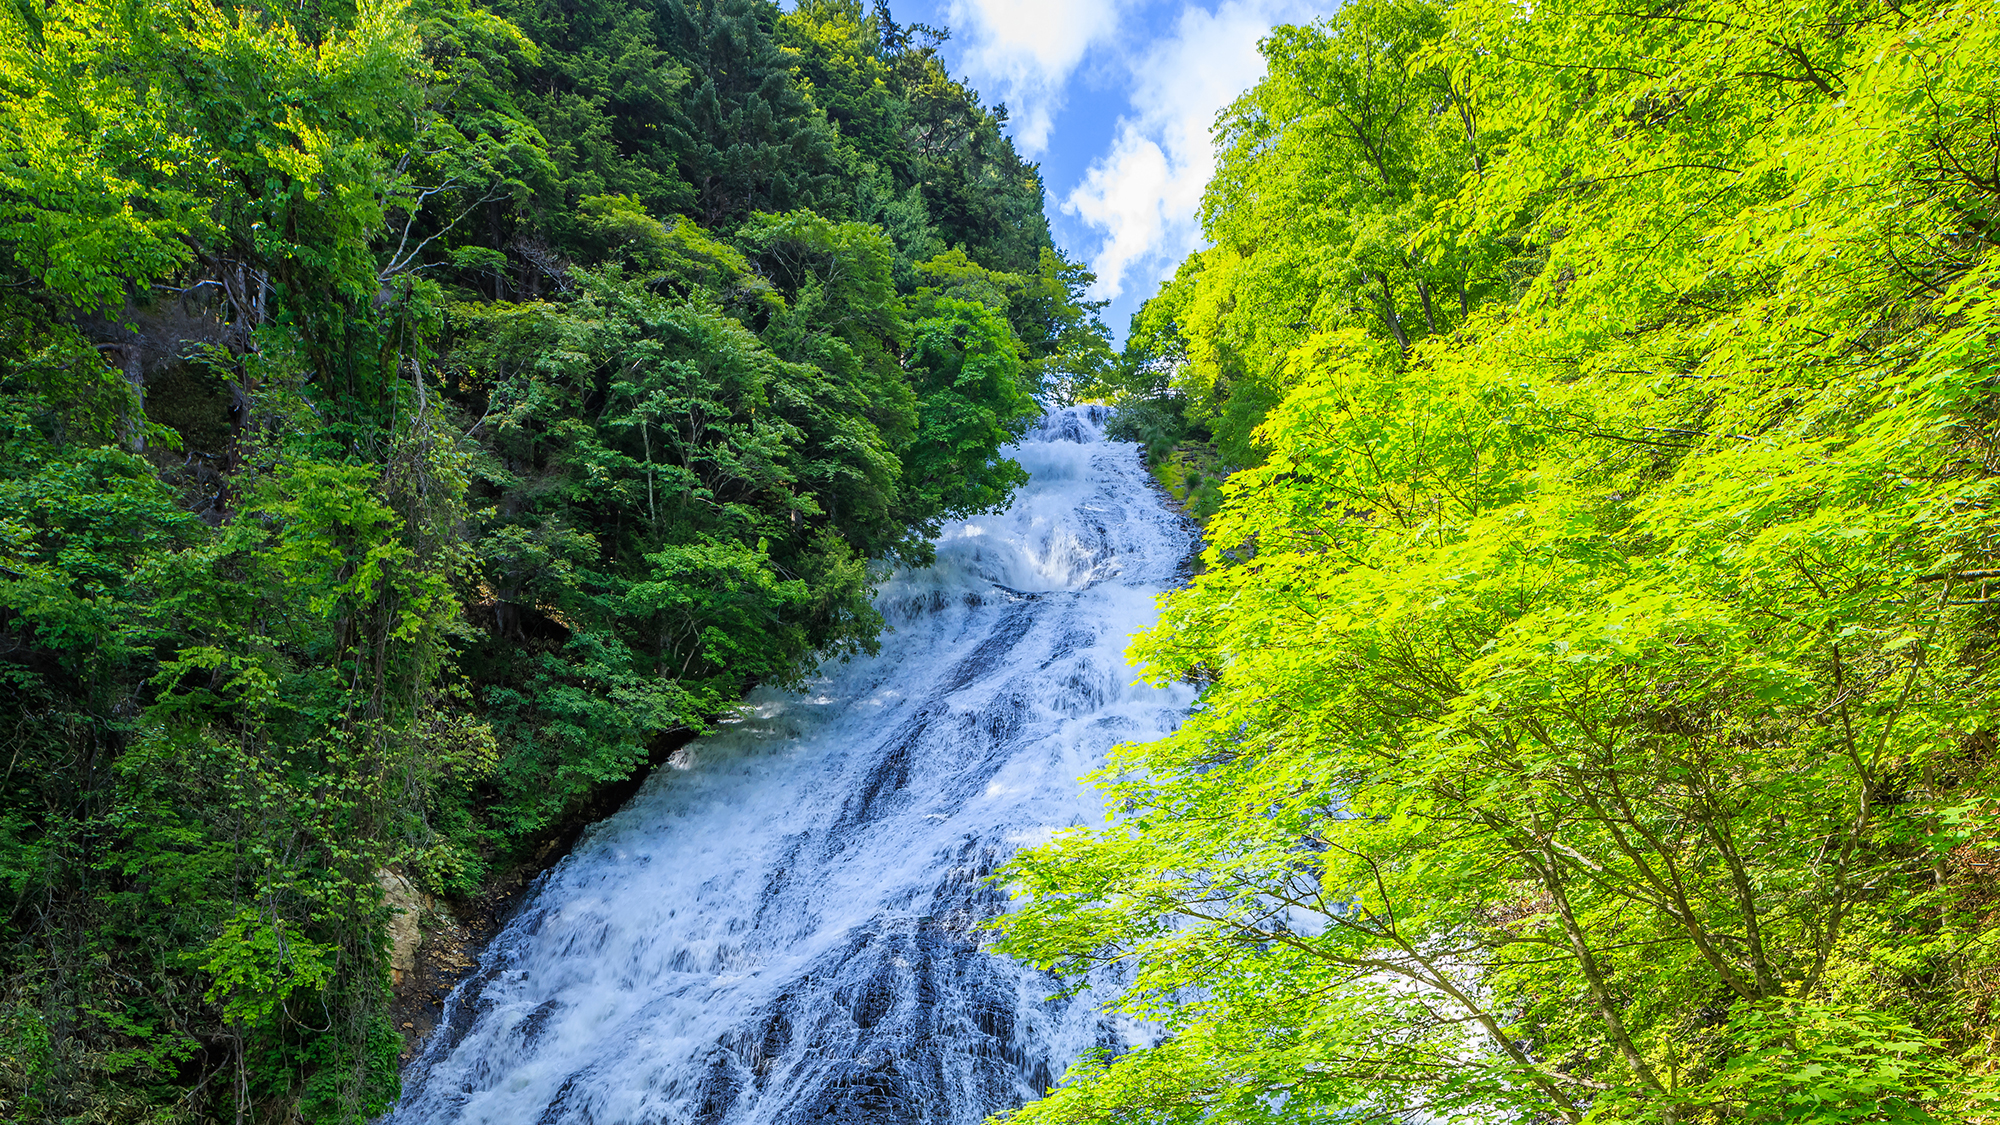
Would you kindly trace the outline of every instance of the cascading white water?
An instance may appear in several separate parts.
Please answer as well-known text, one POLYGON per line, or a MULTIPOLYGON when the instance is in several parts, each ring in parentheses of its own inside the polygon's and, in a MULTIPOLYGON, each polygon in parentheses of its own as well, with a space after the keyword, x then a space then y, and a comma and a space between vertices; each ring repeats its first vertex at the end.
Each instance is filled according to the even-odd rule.
POLYGON ((1103 441, 1097 408, 1055 411, 1009 453, 1033 474, 1006 513, 967 520, 942 533, 936 566, 892 577, 877 602, 893 628, 878 656, 836 665, 805 694, 758 691, 741 719, 686 748, 618 813, 593 827, 496 939, 407 1077, 393 1125, 655 1125, 787 1125, 809 1121, 970 1125, 1042 1093, 1082 1051, 1125 1039, 1088 998, 1051 1001, 1052 980, 982 949, 981 922, 1007 907, 987 876, 1017 848, 1063 826, 1102 821, 1101 795, 1079 781, 1115 743, 1164 735, 1187 710, 1190 691, 1140 686, 1122 654, 1131 633, 1148 625, 1189 544, 1188 533, 1148 486, 1136 447, 1103 441))

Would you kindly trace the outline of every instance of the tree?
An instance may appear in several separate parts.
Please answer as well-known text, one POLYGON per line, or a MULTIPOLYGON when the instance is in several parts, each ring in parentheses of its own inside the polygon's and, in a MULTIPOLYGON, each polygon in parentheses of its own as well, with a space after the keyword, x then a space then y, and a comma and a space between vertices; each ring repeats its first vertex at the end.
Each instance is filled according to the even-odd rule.
POLYGON ((1239 466, 1256 461, 1249 434, 1293 377, 1284 370, 1285 356, 1315 333, 1363 326, 1395 340, 1405 352, 1428 336, 1455 330, 1475 304, 1507 294, 1508 229, 1491 234, 1438 224, 1438 209, 1502 146, 1491 122, 1482 119, 1471 78, 1454 73, 1436 54, 1445 19, 1442 6, 1411 0, 1351 4, 1319 25, 1276 28, 1264 46, 1270 76, 1229 106, 1217 123, 1218 168, 1203 203, 1204 230, 1213 246, 1192 257, 1158 298, 1184 338, 1188 362, 1177 374, 1177 389, 1188 398, 1192 421, 1208 426, 1239 466))
MULTIPOLYGON (((913 324, 916 264, 941 249, 922 191, 925 145, 981 175, 1020 165, 989 114, 968 111, 918 135, 900 74, 921 71, 936 95, 978 109, 927 49, 838 4, 785 15, 773 3, 505 5, 508 20, 466 4, 0 6, 0 684, 0 1112, 72 1122, 370 1120, 394 1099, 402 1038, 390 1023, 384 884, 403 879, 450 896, 535 857, 650 758, 724 714, 753 683, 796 683, 820 663, 876 644, 872 586, 888 561, 920 562, 939 519, 1004 501, 1021 473, 997 453, 1030 405, 1018 378, 1030 313, 925 305, 913 324)), ((1018 175, 954 212, 972 254, 1033 260, 1048 241, 1038 186, 1018 175)))
MULTIPOLYGON (((1830 2, 1811 11, 1722 3, 1612 14, 1588 5, 1456 7, 1414 56, 1483 91, 1491 130, 1509 137, 1438 211, 1443 232, 1410 231, 1402 246, 1521 237, 1518 298, 1477 308, 1453 332, 1407 343, 1380 318, 1313 332, 1264 364, 1283 373, 1282 396, 1256 433, 1268 456, 1228 481, 1199 575, 1134 648, 1154 679, 1202 684, 1200 707, 1171 739, 1123 749, 1103 778, 1117 819, 1025 852, 1008 873, 1030 901, 1003 921, 1003 949, 1078 977, 1119 960, 1134 966, 1118 1006, 1164 1024, 1160 1044, 1089 1064, 1017 1121, 1245 1121, 1430 1118, 1688 1122, 1975 1120, 1995 1112, 1976 982, 1993 966, 1980 874, 1964 857, 1992 841, 1990 522, 1991 438, 1992 243, 1976 236, 1994 196, 1964 159, 1990 145, 1992 20, 1953 3, 1895 12, 1830 2)), ((1337 57, 1366 57, 1349 23, 1317 32, 1337 57)), ((1273 256, 1309 261, 1317 232, 1273 256)), ((1285 162, 1282 141, 1247 159, 1285 162)))
POLYGON ((917 399, 919 423, 905 467, 905 506, 928 540, 943 520, 990 510, 1004 503, 1013 488, 1027 479, 1024 469, 998 453, 1039 410, 1019 381, 1020 363, 1015 339, 1002 316, 982 305, 940 295, 920 302, 914 313, 906 362, 917 399))

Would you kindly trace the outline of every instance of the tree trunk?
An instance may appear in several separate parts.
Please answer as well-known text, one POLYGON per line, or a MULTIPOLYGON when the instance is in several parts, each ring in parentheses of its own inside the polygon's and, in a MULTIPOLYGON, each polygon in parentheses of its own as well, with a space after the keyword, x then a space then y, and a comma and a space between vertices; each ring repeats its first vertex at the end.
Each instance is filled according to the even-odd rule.
POLYGON ((146 392, 143 368, 142 340, 136 339, 122 346, 122 370, 131 391, 124 423, 122 436, 127 447, 132 453, 144 453, 146 449, 145 429, 146 425, 145 402, 146 392))
POLYGON ((1420 296, 1428 331, 1433 334, 1437 333, 1438 329, 1433 307, 1431 296, 1427 283, 1419 277, 1416 282, 1420 296))
POLYGON ((1381 290, 1382 311, 1387 326, 1403 351, 1407 352, 1410 346, 1408 338, 1396 311, 1393 296, 1385 273, 1378 273, 1377 277, 1381 290))
POLYGON ((1483 175, 1483 162, 1478 145, 1476 131, 1472 116, 1470 102, 1470 91, 1460 92, 1453 86, 1451 99, 1461 121, 1464 131, 1473 168, 1476 175, 1483 175))

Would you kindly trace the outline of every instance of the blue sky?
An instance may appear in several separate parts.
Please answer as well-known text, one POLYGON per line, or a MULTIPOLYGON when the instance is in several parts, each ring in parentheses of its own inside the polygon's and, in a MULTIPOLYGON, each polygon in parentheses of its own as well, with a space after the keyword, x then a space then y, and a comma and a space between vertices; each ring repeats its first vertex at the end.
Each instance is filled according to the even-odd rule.
POLYGON ((1158 0, 889 0, 893 19, 948 27, 953 35, 943 48, 948 65, 992 103, 1005 102, 1011 114, 1011 133, 1024 156, 1040 163, 1048 193, 1047 208, 1058 246, 1091 266, 1099 276, 1097 297, 1111 299, 1105 320, 1121 342, 1130 317, 1201 238, 1195 212, 1213 166, 1208 131, 1216 111, 1258 80, 1264 70, 1255 42, 1275 24, 1310 20, 1331 10, 1338 0, 1211 0, 1207 4, 1158 0))

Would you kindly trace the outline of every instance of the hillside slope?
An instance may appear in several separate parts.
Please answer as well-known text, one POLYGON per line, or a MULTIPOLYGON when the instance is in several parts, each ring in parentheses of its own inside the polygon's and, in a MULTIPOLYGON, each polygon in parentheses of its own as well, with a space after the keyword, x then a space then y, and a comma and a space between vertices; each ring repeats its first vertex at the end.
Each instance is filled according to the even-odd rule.
POLYGON ((820 662, 876 644, 871 582, 887 561, 922 562, 939 521, 1003 503, 1023 474, 996 452, 1035 410, 1034 394, 1090 375, 1108 354, 1082 270, 1051 248, 1037 174, 1000 131, 1005 118, 944 71, 933 31, 835 0, 781 10, 764 0, 505 2, 490 10, 448 0, 154 5, 24 2, 0 8, 0 724, 0 1118, 63 1122, 364 1120, 388 1105, 397 1084, 384 887, 465 895, 757 683, 796 683, 820 662))

